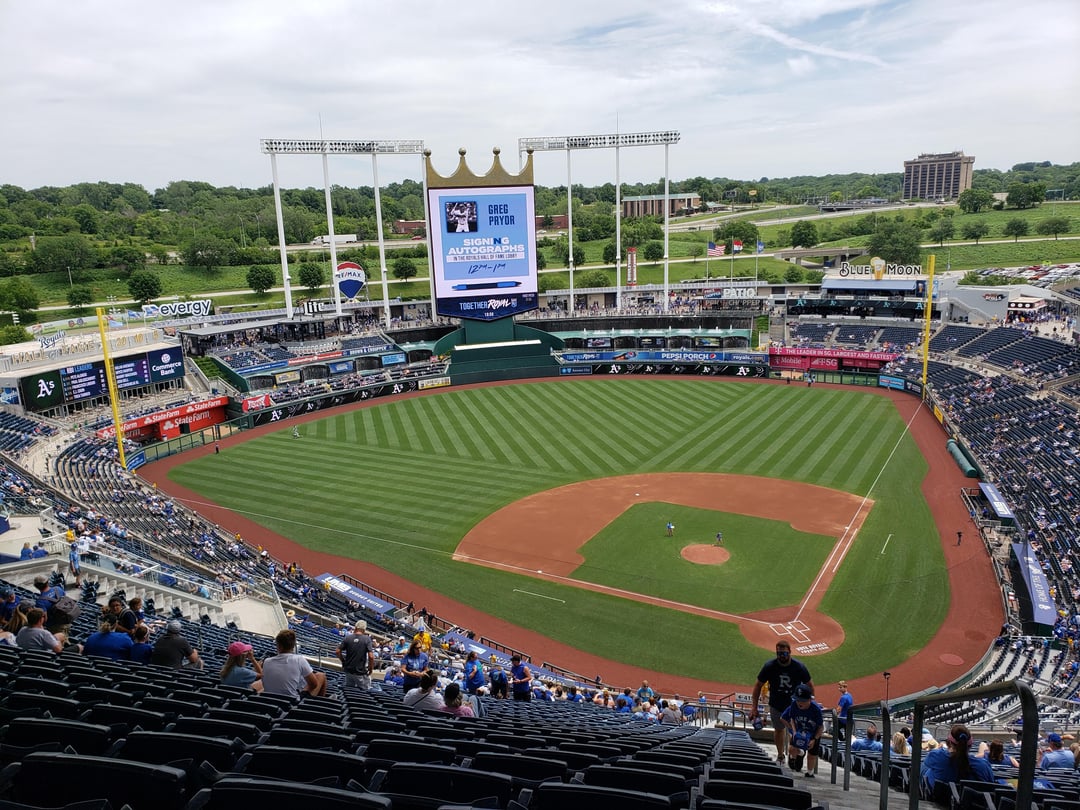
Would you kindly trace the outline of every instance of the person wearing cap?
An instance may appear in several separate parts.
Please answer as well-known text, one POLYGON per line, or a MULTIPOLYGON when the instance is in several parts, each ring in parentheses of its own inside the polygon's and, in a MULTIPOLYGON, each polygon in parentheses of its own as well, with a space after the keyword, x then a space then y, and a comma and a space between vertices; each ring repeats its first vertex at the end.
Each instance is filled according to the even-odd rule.
POLYGON ((293 697, 304 695, 318 697, 325 696, 327 689, 326 673, 314 671, 306 658, 296 652, 296 632, 291 629, 283 629, 275 637, 276 655, 266 658, 262 664, 262 679, 264 693, 293 697))
POLYGON ((775 657, 764 664, 759 673, 753 690, 751 702, 752 707, 748 718, 751 723, 759 716, 759 702, 762 690, 766 683, 770 686, 768 703, 777 754, 776 761, 783 764, 785 757, 785 745, 786 725, 781 716, 791 703, 795 688, 801 684, 806 684, 813 695, 814 687, 809 670, 799 661, 791 656, 791 649, 788 641, 781 639, 775 644, 775 657))
POLYGON ((989 762, 982 758, 970 756, 971 735, 967 727, 961 724, 952 725, 945 745, 929 752, 923 760, 920 773, 921 777, 932 791, 938 783, 954 783, 963 780, 974 780, 991 783, 996 782, 993 769, 989 762))
POLYGON ((1062 736, 1053 732, 1046 736, 1046 745, 1039 763, 1039 770, 1064 769, 1075 769, 1075 759, 1072 751, 1065 748, 1062 736))
POLYGON ((228 657, 221 670, 220 676, 222 685, 236 686, 252 689, 257 692, 262 692, 262 683, 260 679, 262 674, 262 666, 254 657, 252 645, 246 643, 240 640, 235 640, 227 648, 228 657))
POLYGON ((182 634, 182 623, 178 620, 173 620, 167 623, 166 633, 155 642, 151 656, 151 664, 179 669, 183 667, 186 662, 189 666, 202 669, 203 663, 197 652, 182 634))
POLYGON ((80 555, 77 543, 72 541, 69 546, 69 569, 75 580, 76 587, 81 586, 81 572, 80 555))
POLYGON ((371 683, 371 674, 374 670, 375 658, 371 639, 367 634, 367 621, 360 619, 353 625, 353 632, 342 640, 337 649, 337 655, 341 662, 346 676, 345 681, 345 687, 355 687, 366 691, 370 689, 371 683))
POLYGON ((812 688, 804 683, 796 687, 792 702, 785 710, 781 717, 791 735, 791 740, 788 753, 791 769, 796 772, 801 771, 805 756, 807 768, 805 776, 814 779, 817 760, 820 753, 820 739, 823 733, 824 723, 822 710, 813 700, 812 688))
POLYGON ((4 587, 0 592, 0 623, 6 624, 11 618, 21 601, 20 597, 11 587, 4 587))

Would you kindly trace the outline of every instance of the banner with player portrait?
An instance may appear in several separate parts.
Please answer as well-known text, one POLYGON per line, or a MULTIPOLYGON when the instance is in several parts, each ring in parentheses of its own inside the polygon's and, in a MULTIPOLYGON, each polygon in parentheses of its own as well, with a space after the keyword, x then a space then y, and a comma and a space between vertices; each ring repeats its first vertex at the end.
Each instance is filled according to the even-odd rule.
POLYGON ((428 209, 437 313, 445 316, 483 320, 493 320, 538 308, 534 188, 527 186, 428 188, 428 209))

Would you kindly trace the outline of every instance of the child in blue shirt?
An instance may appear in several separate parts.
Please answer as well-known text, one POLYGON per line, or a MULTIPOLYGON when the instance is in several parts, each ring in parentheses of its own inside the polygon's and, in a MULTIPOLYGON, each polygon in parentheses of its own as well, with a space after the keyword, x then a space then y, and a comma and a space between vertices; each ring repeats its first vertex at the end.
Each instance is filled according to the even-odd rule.
POLYGON ((796 772, 801 771, 805 756, 807 767, 806 778, 814 778, 817 759, 820 753, 820 740, 824 725, 821 708, 813 702, 812 689, 806 684, 801 684, 796 688, 792 703, 784 711, 781 716, 788 728, 790 735, 789 760, 792 770, 796 772))

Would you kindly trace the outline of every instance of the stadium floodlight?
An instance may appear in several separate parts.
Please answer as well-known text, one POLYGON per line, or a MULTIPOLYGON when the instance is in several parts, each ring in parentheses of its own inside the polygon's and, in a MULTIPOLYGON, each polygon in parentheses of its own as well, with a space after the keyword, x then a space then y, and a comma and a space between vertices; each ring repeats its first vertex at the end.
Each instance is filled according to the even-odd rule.
MULTIPOLYGON (((330 245, 332 286, 337 316, 342 315, 340 293, 334 274, 337 270, 337 253, 334 232, 327 155, 371 155, 372 162, 379 258, 384 297, 384 316, 387 329, 391 323, 390 300, 386 262, 380 190, 378 179, 377 155, 423 154, 425 143, 421 140, 335 140, 313 139, 269 139, 260 140, 260 151, 270 155, 273 178, 275 208, 278 228, 279 247, 287 316, 290 320, 293 316, 291 285, 285 245, 285 236, 276 162, 277 154, 310 154, 321 155, 323 160, 324 192, 330 245)), ((429 280, 432 275, 429 255, 429 280)), ((434 306, 434 293, 432 289, 432 301, 434 306)))
POLYGON ((623 147, 652 146, 663 146, 665 151, 664 184, 664 206, 665 216, 664 239, 664 283, 663 308, 665 312, 669 310, 669 192, 668 147, 681 141, 681 133, 673 130, 661 131, 607 134, 602 135, 546 136, 520 138, 518 142, 519 153, 543 151, 567 151, 567 203, 568 265, 570 280, 569 296, 569 310, 572 314, 576 309, 574 299, 574 274, 572 220, 571 152, 575 150, 592 149, 615 149, 616 165, 616 299, 617 308, 622 308, 621 260, 621 185, 619 175, 619 149, 623 147))

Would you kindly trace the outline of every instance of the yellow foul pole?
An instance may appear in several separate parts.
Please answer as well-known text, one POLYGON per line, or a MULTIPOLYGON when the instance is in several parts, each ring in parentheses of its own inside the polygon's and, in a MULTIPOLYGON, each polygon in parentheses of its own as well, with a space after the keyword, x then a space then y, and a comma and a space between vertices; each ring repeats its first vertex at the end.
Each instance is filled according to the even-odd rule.
POLYGON ((101 342, 109 397, 115 430, 119 463, 123 469, 127 469, 126 460, 123 443, 122 421, 120 412, 118 390, 116 383, 115 372, 109 349, 107 325, 108 321, 103 307, 97 307, 96 311, 101 342))
POLYGON ((924 307, 924 322, 922 356, 922 385, 924 389, 927 383, 928 367, 929 344, 931 328, 933 290, 936 256, 931 253, 928 257, 928 276, 926 290, 926 299, 924 307))

